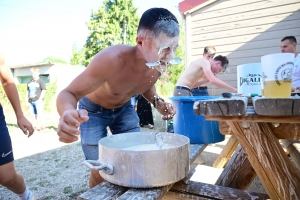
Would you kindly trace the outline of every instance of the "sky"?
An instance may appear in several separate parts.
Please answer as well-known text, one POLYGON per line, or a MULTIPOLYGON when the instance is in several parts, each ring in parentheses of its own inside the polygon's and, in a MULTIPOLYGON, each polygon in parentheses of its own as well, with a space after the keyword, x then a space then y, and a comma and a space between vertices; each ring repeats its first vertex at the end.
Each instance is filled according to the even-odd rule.
MULTIPOLYGON (((7 64, 12 66, 19 65, 30 64, 40 62, 47 57, 53 57, 62 59, 69 62, 72 52, 72 47, 74 43, 79 48, 83 46, 88 35, 88 31, 86 23, 90 18, 91 10, 97 10, 102 4, 102 0, 0 0, 0 48, 5 54, 7 64)), ((148 1, 142 0, 133 0, 134 5, 138 10, 139 15, 149 8, 154 7, 163 7, 169 9, 174 15, 179 17, 178 4, 184 0, 152 0, 148 1)))

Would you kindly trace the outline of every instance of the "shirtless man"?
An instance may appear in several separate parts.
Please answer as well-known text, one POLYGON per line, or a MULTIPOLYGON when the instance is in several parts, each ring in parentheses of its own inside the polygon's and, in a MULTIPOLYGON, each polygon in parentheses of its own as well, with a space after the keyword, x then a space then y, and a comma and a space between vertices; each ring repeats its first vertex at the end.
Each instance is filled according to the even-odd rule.
MULTIPOLYGON (((57 132, 59 136, 59 141, 67 143, 77 141, 80 134, 81 138, 82 148, 87 160, 98 160, 98 141, 107 135, 107 131, 106 127, 108 126, 113 134, 128 132, 140 132, 139 119, 130 102, 130 98, 136 94, 142 94, 148 101, 154 105, 164 120, 171 119, 175 113, 175 110, 171 104, 167 103, 157 95, 156 90, 154 85, 157 80, 166 69, 170 60, 173 59, 179 40, 179 25, 175 16, 168 10, 161 8, 152 8, 144 12, 140 20, 137 32, 136 42, 136 46, 120 45, 111 46, 99 52, 80 75, 73 80, 69 86, 60 92, 57 98, 57 108, 60 115, 61 116, 57 132), (79 111, 75 108, 79 100, 79 111)), ((103 181, 98 171, 91 171, 89 183, 91 188, 103 181)))
POLYGON ((201 85, 205 83, 209 82, 217 86, 217 87, 224 88, 232 92, 237 92, 237 89, 229 85, 223 81, 218 78, 214 75, 222 71, 225 71, 228 65, 228 59, 224 56, 219 55, 213 59, 207 60, 204 58, 197 59, 196 61, 192 62, 188 68, 182 73, 177 82, 176 85, 174 92, 174 96, 193 96, 190 89, 192 87, 197 83, 201 85))
MULTIPOLYGON (((199 81, 201 82, 198 82, 193 86, 191 91, 194 97, 195 96, 209 96, 209 94, 207 88, 207 84, 205 83, 203 84, 200 79, 199 81)), ((215 47, 213 46, 206 46, 204 49, 203 54, 203 58, 207 59, 208 60, 213 59, 215 55, 216 51, 215 47)))

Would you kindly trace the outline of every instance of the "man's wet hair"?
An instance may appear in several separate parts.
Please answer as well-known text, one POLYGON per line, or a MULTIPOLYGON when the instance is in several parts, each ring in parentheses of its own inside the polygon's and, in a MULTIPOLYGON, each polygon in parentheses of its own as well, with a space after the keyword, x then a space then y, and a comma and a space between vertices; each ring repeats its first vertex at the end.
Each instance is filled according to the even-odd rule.
POLYGON ((297 45, 297 41, 296 38, 293 36, 288 36, 284 37, 281 41, 282 42, 285 40, 289 40, 290 43, 296 43, 297 45))
POLYGON ((214 46, 206 46, 204 49, 203 53, 206 54, 215 54, 216 52, 216 50, 214 46))
POLYGON ((227 57, 225 56, 219 55, 215 57, 214 56, 213 60, 218 61, 220 61, 222 66, 223 66, 223 68, 227 69, 229 62, 227 57))
POLYGON ((178 21, 174 15, 168 10, 163 8, 151 8, 144 12, 140 20, 137 32, 141 30, 148 30, 152 32, 155 37, 157 37, 162 33, 166 34, 169 37, 173 37, 178 36, 180 31, 179 29, 179 25, 178 21))

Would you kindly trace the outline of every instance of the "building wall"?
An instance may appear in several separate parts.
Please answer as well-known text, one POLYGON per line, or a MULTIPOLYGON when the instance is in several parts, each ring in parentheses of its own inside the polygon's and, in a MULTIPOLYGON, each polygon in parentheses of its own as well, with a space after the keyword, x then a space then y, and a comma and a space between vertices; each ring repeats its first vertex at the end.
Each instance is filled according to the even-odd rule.
MULTIPOLYGON (((269 54, 281 52, 280 46, 280 42, 283 37, 290 35, 294 35, 297 39, 298 43, 297 50, 300 51, 300 0, 218 0, 208 5, 193 12, 185 13, 186 29, 187 47, 186 51, 187 65, 194 60, 202 56, 203 48, 208 45, 214 45, 217 51, 217 55, 223 55, 229 57, 229 70, 224 74, 219 74, 218 77, 234 87, 237 87, 236 66, 242 64, 260 62, 261 56, 269 54)), ((210 95, 219 95, 226 90, 217 88, 209 83, 210 95)))

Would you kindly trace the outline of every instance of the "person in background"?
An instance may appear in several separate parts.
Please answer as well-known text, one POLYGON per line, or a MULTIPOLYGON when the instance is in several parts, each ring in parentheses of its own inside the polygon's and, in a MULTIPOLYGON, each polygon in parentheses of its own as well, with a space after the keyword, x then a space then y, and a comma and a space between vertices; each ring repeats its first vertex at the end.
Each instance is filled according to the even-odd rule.
POLYGON ((193 96, 193 95, 190 88, 194 86, 197 83, 202 85, 208 82, 212 83, 218 87, 226 89, 232 92, 237 92, 237 89, 229 85, 215 76, 215 74, 218 74, 220 72, 225 71, 229 63, 227 57, 220 55, 212 59, 208 60, 204 58, 202 58, 198 59, 191 63, 189 67, 182 73, 177 82, 174 91, 174 96, 193 96))
POLYGON ((140 120, 139 123, 141 127, 144 127, 144 125, 148 125, 149 129, 153 129, 154 127, 154 122, 153 117, 151 104, 150 104, 141 94, 136 97, 137 101, 137 113, 140 120))
POLYGON ((293 53, 295 54, 294 67, 294 68, 292 76, 292 92, 294 92, 296 90, 300 90, 300 56, 298 52, 297 51, 297 41, 295 37, 293 36, 285 36, 281 41, 281 49, 282 53, 293 53))
MULTIPOLYGON (((13 192, 19 196, 19 200, 34 200, 35 198, 33 194, 26 186, 23 176, 15 170, 13 153, 11 139, 6 124, 5 117, 3 111, 2 105, 0 103, 0 155, 0 184, 13 192)), ((29 137, 33 134, 34 130, 32 124, 25 118, 21 108, 18 92, 16 86, 8 68, 5 63, 4 54, 0 51, 0 79, 6 95, 10 102, 14 110, 17 119, 17 123, 19 127, 23 132, 23 133, 29 137)))
MULTIPOLYGON (((192 88, 191 93, 192 91, 193 96, 209 96, 209 94, 207 88, 207 84, 202 82, 199 80, 192 88)), ((203 58, 207 59, 208 60, 213 59, 216 53, 216 50, 214 46, 206 46, 204 49, 203 54, 203 58)))
MULTIPOLYGON (((178 46, 180 29, 179 24, 176 18, 169 10, 162 8, 152 8, 145 11, 141 17, 138 27, 135 46, 123 45, 117 45, 111 46, 97 53, 89 64, 82 73, 75 78, 69 85, 58 94, 56 106, 60 117, 57 133, 61 142, 69 143, 77 141, 79 135, 81 138, 82 149, 87 160, 98 160, 99 156, 98 141, 102 138, 107 136, 107 131, 106 127, 109 126, 113 134, 140 131, 139 119, 130 102, 131 97, 136 94, 142 94, 158 111, 162 116, 163 120, 172 119, 175 113, 175 109, 172 104, 166 102, 158 96, 154 85, 158 79, 166 70, 170 61, 174 58, 175 52, 178 46), (78 102, 78 111, 76 108, 78 102)), ((91 170, 89 182, 91 188, 105 180, 100 176, 99 171, 91 170)))
POLYGON ((32 75, 32 79, 28 82, 27 86, 28 94, 28 102, 29 110, 32 116, 32 122, 35 129, 37 129, 38 120, 40 121, 41 125, 41 130, 45 130, 44 117, 44 97, 46 93, 46 86, 43 80, 39 78, 40 73, 38 68, 32 68, 31 71, 32 75))

